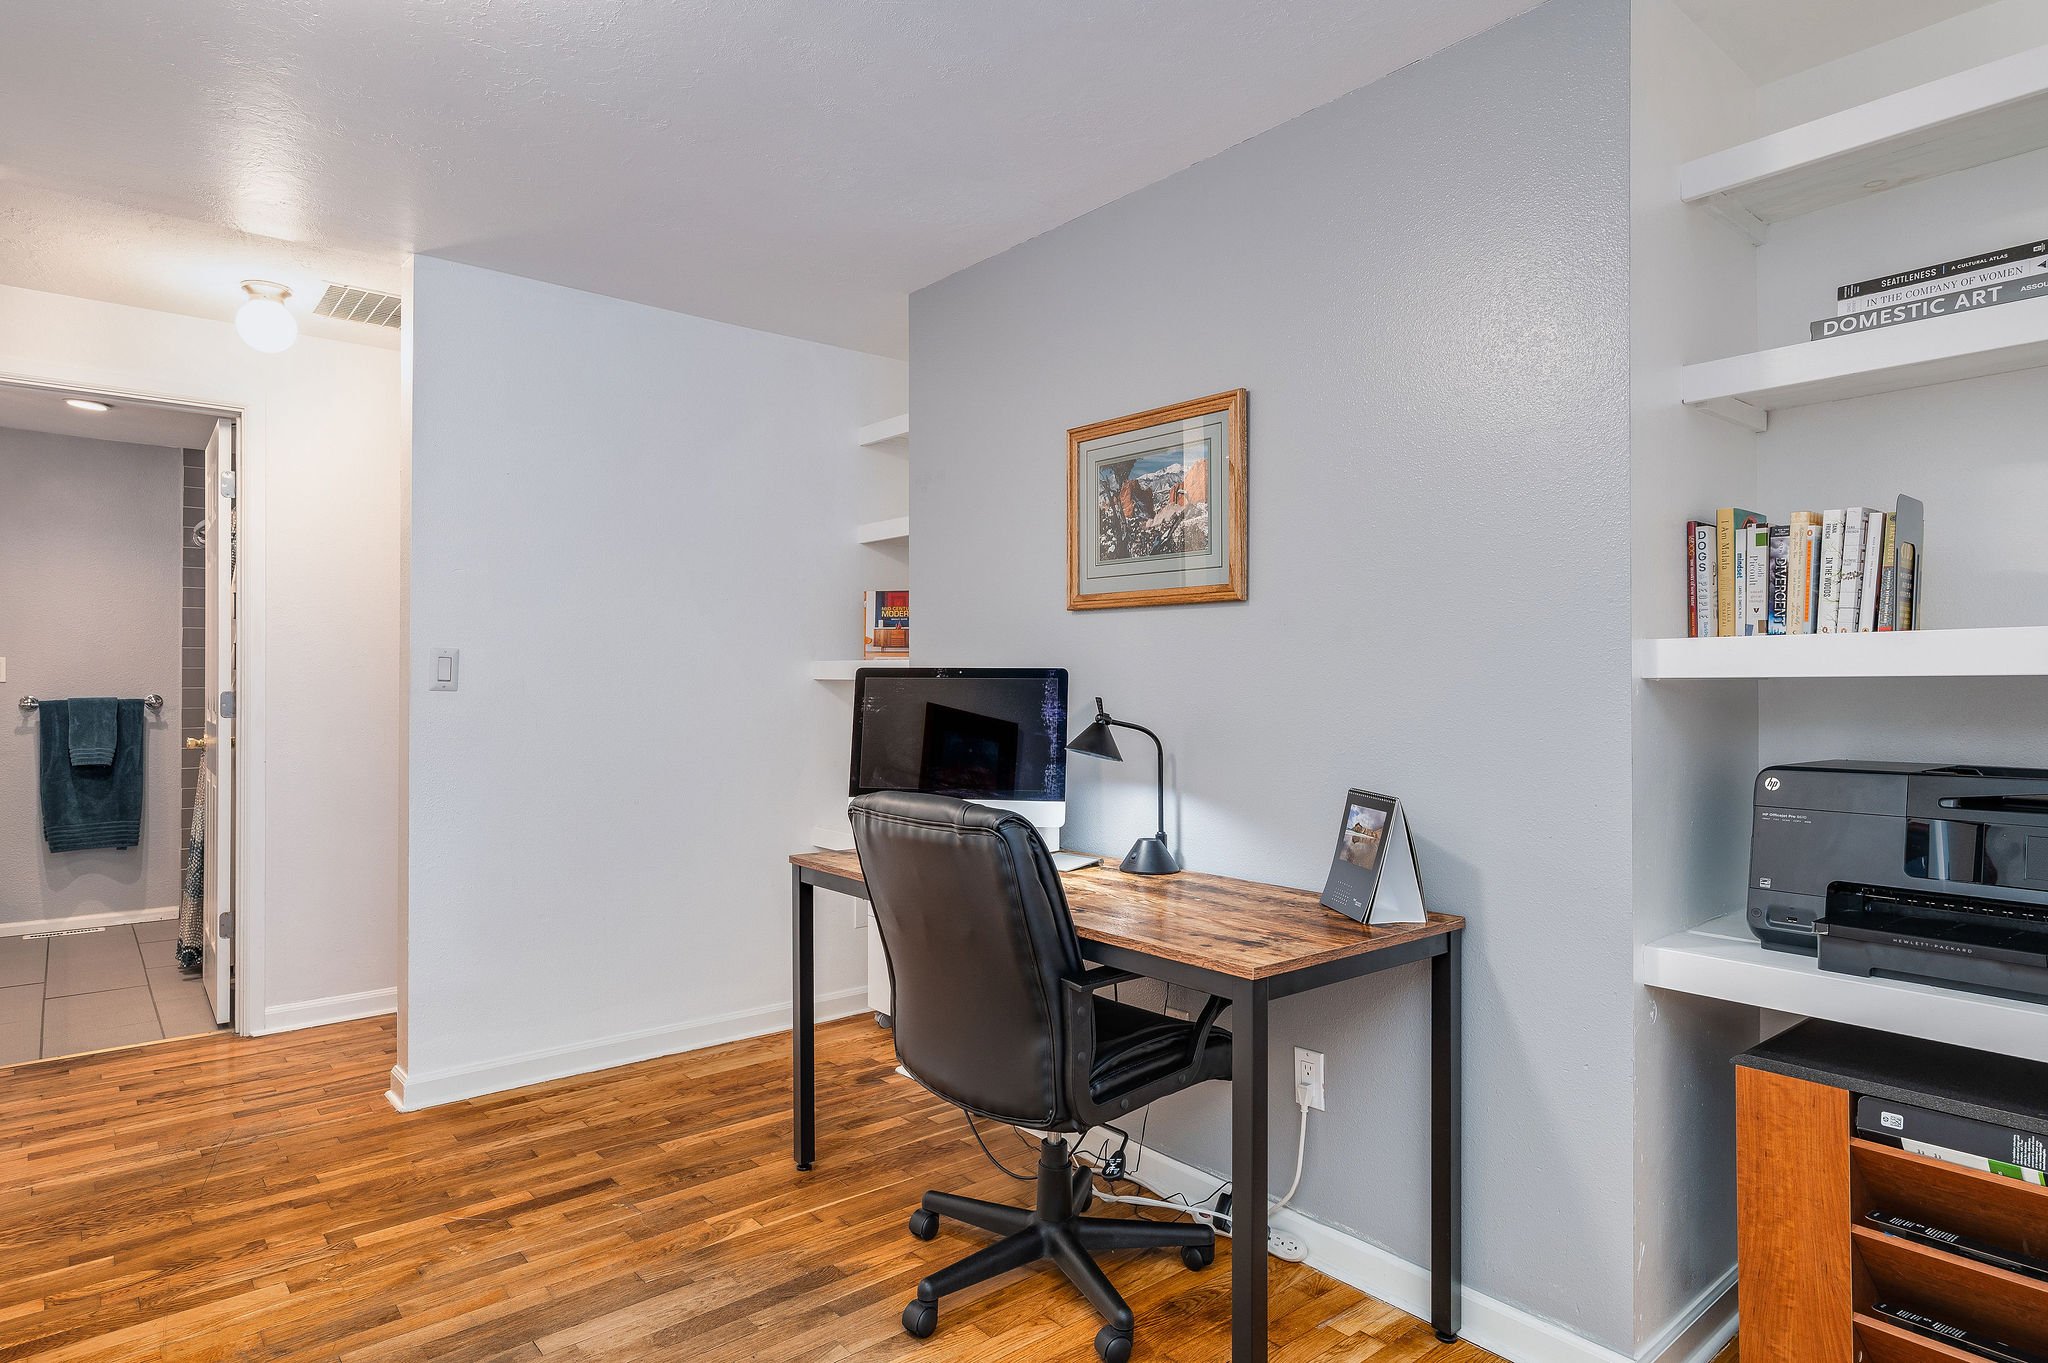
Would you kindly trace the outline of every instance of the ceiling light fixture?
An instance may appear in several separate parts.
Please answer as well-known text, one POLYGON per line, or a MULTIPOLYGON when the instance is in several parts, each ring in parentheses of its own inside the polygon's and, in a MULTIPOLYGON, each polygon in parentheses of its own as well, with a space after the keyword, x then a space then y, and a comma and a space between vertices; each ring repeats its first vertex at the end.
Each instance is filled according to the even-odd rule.
POLYGON ((88 412, 103 413, 110 410, 110 405, 103 402, 79 398, 68 398, 64 400, 66 405, 75 409, 88 412))
POLYGON ((251 348, 264 353, 279 353, 289 348, 296 341, 299 325, 283 304, 292 294, 286 286, 269 281, 247 280, 241 286, 247 297, 236 314, 235 325, 239 335, 251 348))

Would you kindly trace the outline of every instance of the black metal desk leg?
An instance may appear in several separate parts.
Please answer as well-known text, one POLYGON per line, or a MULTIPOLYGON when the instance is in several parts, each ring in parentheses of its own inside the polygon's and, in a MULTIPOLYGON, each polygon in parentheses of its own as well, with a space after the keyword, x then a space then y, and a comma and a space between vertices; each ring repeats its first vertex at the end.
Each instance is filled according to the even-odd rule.
POLYGON ((1446 935, 1446 950, 1432 959, 1432 1072, 1431 1141, 1432 1223, 1431 1246, 1431 1321, 1439 1341, 1455 1340, 1460 1328, 1462 1235, 1462 1148, 1461 933, 1446 935))
POLYGON ((815 998, 814 975, 814 887, 803 879, 801 870, 792 869, 792 924, 793 942, 792 1027, 794 1158, 798 1170, 810 1170, 815 1158, 815 998))
POLYGON ((1250 981, 1233 996, 1229 1022, 1233 1040, 1232 1111, 1232 1363, 1264 1363, 1268 1355, 1268 1297, 1267 1226, 1269 1085, 1268 990, 1262 982, 1250 981))

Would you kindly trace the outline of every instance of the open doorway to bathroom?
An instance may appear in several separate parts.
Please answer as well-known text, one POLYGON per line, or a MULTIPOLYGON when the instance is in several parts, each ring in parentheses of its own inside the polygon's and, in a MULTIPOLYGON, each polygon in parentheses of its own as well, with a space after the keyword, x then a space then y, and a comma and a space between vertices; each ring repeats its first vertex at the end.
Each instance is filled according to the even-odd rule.
POLYGON ((0 1064, 51 1058, 224 1030, 233 1022, 232 834, 235 601, 235 419, 229 415, 68 388, 0 382, 0 712, 13 722, 0 759, 0 1064))

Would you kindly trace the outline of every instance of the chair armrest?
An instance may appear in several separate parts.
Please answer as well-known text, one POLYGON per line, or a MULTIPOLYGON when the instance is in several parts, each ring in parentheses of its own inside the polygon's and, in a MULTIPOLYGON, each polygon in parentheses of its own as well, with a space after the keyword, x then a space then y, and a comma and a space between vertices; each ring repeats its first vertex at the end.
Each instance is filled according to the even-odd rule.
POLYGON ((1210 1034, 1218 1017, 1229 1002, 1226 997, 1211 994, 1197 1016, 1186 1062, 1191 1066, 1201 1057, 1210 1034))
POLYGON ((1074 979, 1066 982, 1069 986, 1087 992, 1134 979, 1140 978, 1136 973, 1108 966, 1092 966, 1074 979))

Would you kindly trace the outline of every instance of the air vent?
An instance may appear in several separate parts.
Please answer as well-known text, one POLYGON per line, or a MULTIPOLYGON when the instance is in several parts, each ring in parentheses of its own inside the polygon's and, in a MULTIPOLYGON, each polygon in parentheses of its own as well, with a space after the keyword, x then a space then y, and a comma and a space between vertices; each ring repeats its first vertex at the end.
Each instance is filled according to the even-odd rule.
POLYGON ((315 309, 316 315, 396 329, 401 325, 402 300, 399 296, 337 283, 328 283, 324 294, 315 309))

